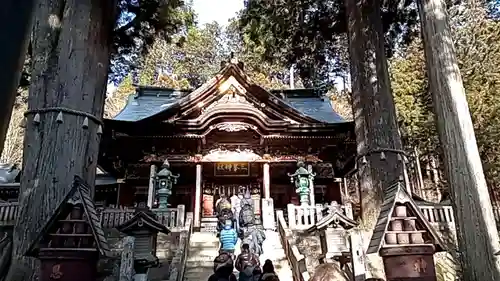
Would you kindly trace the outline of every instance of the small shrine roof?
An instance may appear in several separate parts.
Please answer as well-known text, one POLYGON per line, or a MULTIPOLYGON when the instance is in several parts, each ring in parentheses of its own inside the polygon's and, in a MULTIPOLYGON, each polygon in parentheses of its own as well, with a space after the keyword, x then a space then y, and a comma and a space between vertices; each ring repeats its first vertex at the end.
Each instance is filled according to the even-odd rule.
POLYGON ((168 235, 171 231, 157 220, 156 215, 152 211, 148 209, 148 210, 136 212, 132 218, 125 222, 121 225, 117 227, 117 230, 123 233, 127 233, 141 228, 148 228, 168 235))
POLYGON ((392 218, 395 207, 397 203, 403 204, 407 204, 407 206, 416 217, 418 223, 422 224, 423 228, 428 232, 437 251, 441 251, 445 249, 444 243, 435 229, 425 218, 423 214, 413 198, 406 190, 405 185, 401 182, 397 182, 385 189, 385 195, 375 227, 367 250, 367 254, 377 253, 384 245, 384 240, 386 232, 389 230, 389 224, 392 218))
POLYGON ((343 225, 343 228, 347 230, 352 228, 358 225, 358 223, 350 218, 343 214, 342 210, 339 208, 333 208, 329 210, 329 214, 320 220, 314 225, 307 230, 310 233, 316 231, 320 231, 324 229, 333 223, 343 225))
POLYGON ((61 202, 39 233, 36 239, 32 242, 25 255, 34 257, 38 255, 42 242, 51 231, 57 230, 59 221, 64 219, 72 210, 68 205, 79 203, 81 203, 88 224, 95 240, 95 246, 100 256, 106 257, 110 257, 110 249, 102 227, 100 219, 98 215, 93 201, 91 195, 90 188, 80 177, 76 176, 75 177, 72 188, 61 202))
POLYGON ((0 163, 0 184, 8 184, 15 183, 17 180, 20 170, 15 164, 10 164, 0 163))
MULTIPOLYGON (((18 188, 20 185, 20 176, 22 172, 15 164, 0 163, 0 188, 18 188)), ((97 167, 96 172, 95 186, 100 186, 116 184, 118 183, 118 180, 100 167, 97 167)))

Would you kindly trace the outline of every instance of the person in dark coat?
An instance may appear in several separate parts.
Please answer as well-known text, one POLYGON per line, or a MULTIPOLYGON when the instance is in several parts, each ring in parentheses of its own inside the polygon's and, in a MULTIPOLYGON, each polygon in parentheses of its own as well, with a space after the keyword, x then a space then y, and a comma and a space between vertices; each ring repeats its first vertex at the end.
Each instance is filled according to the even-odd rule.
POLYGON ((235 267, 240 272, 239 277, 239 281, 250 281, 254 280, 254 273, 260 275, 260 262, 258 256, 251 252, 248 244, 243 244, 241 253, 236 260, 235 267))
POLYGON ((208 281, 237 281, 237 279, 233 272, 234 269, 233 260, 230 254, 228 253, 222 253, 214 259, 214 273, 209 277, 208 281))
POLYGON ((264 264, 263 267, 262 274, 259 280, 260 281, 276 280, 279 281, 277 274, 276 274, 274 266, 271 260, 267 259, 264 264))

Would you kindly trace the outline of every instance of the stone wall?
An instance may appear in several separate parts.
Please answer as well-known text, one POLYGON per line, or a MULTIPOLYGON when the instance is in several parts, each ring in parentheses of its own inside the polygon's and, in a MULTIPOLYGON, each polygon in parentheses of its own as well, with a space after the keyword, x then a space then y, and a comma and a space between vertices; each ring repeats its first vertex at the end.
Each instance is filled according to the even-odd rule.
MULTIPOLYGON (((104 259, 99 261, 98 268, 101 278, 98 280, 109 281, 119 281, 119 272, 121 260, 121 256, 123 249, 123 238, 126 237, 115 229, 106 229, 105 232, 106 237, 111 250, 112 257, 109 259, 104 259)), ((158 234, 157 245, 157 255, 161 263, 161 267, 156 269, 151 269, 150 272, 149 277, 151 281, 164 280, 168 280, 169 266, 179 245, 179 238, 180 232, 173 232, 167 235, 163 234, 158 234)))
POLYGON ((114 229, 109 229, 104 231, 111 251, 111 258, 107 259, 103 259, 99 261, 98 266, 98 271, 100 276, 99 280, 110 281, 119 281, 119 275, 121 256, 122 250, 123 248, 122 239, 124 236, 114 229))
POLYGON ((316 267, 319 265, 319 260, 321 253, 321 247, 319 235, 315 235, 298 232, 294 232, 295 243, 301 254, 305 256, 306 261, 306 265, 308 273, 312 276, 316 267))
POLYGON ((442 252, 434 254, 437 277, 437 281, 452 281, 461 280, 461 266, 457 258, 457 247, 456 232, 454 224, 438 223, 430 223, 438 232, 444 243, 447 248, 447 252, 442 252))
MULTIPOLYGON (((461 269, 460 265, 457 261, 457 250, 456 233, 453 224, 433 223, 435 224, 431 224, 438 232, 447 247, 447 251, 434 254, 436 268, 437 278, 438 281, 454 281, 461 280, 461 269)), ((319 236, 296 231, 294 234, 294 240, 301 254, 303 254, 306 258, 306 264, 308 272, 312 275, 314 273, 314 269, 319 265, 319 258, 321 254, 321 249, 319 236)))

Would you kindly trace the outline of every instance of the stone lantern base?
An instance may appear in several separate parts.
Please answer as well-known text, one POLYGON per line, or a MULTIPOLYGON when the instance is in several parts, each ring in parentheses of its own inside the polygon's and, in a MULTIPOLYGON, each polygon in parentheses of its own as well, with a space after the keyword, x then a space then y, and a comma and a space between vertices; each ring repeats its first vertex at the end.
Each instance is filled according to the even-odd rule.
POLYGON ((437 281, 433 255, 435 252, 435 247, 432 245, 421 245, 423 246, 415 245, 403 245, 387 248, 382 248, 380 251, 380 255, 383 259, 387 281, 437 281))

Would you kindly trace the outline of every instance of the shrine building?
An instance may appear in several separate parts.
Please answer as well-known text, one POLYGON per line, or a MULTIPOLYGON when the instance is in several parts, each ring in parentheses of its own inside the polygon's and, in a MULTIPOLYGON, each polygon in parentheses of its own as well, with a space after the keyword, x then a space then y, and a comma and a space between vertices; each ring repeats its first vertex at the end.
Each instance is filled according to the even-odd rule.
POLYGON ((315 175, 310 200, 312 205, 336 201, 342 205, 345 192, 344 175, 354 168, 355 143, 353 123, 346 121, 334 111, 329 98, 321 96, 313 89, 267 90, 253 83, 245 73, 242 62, 228 63, 211 79, 196 90, 179 90, 146 86, 138 86, 135 94, 131 95, 122 111, 112 119, 105 120, 98 165, 109 175, 119 179, 115 191, 101 197, 105 204, 116 203, 121 206, 133 206, 140 202, 147 202, 154 176, 164 161, 168 160, 172 173, 180 175, 168 200, 171 207, 184 203, 187 212, 194 212, 194 225, 199 227, 201 220, 214 217, 215 202, 222 195, 231 196, 241 190, 250 192, 255 203, 256 214, 260 213, 261 199, 273 199, 275 209, 285 209, 288 203, 298 204, 299 200, 289 176, 297 169, 297 161, 303 161, 315 175))

